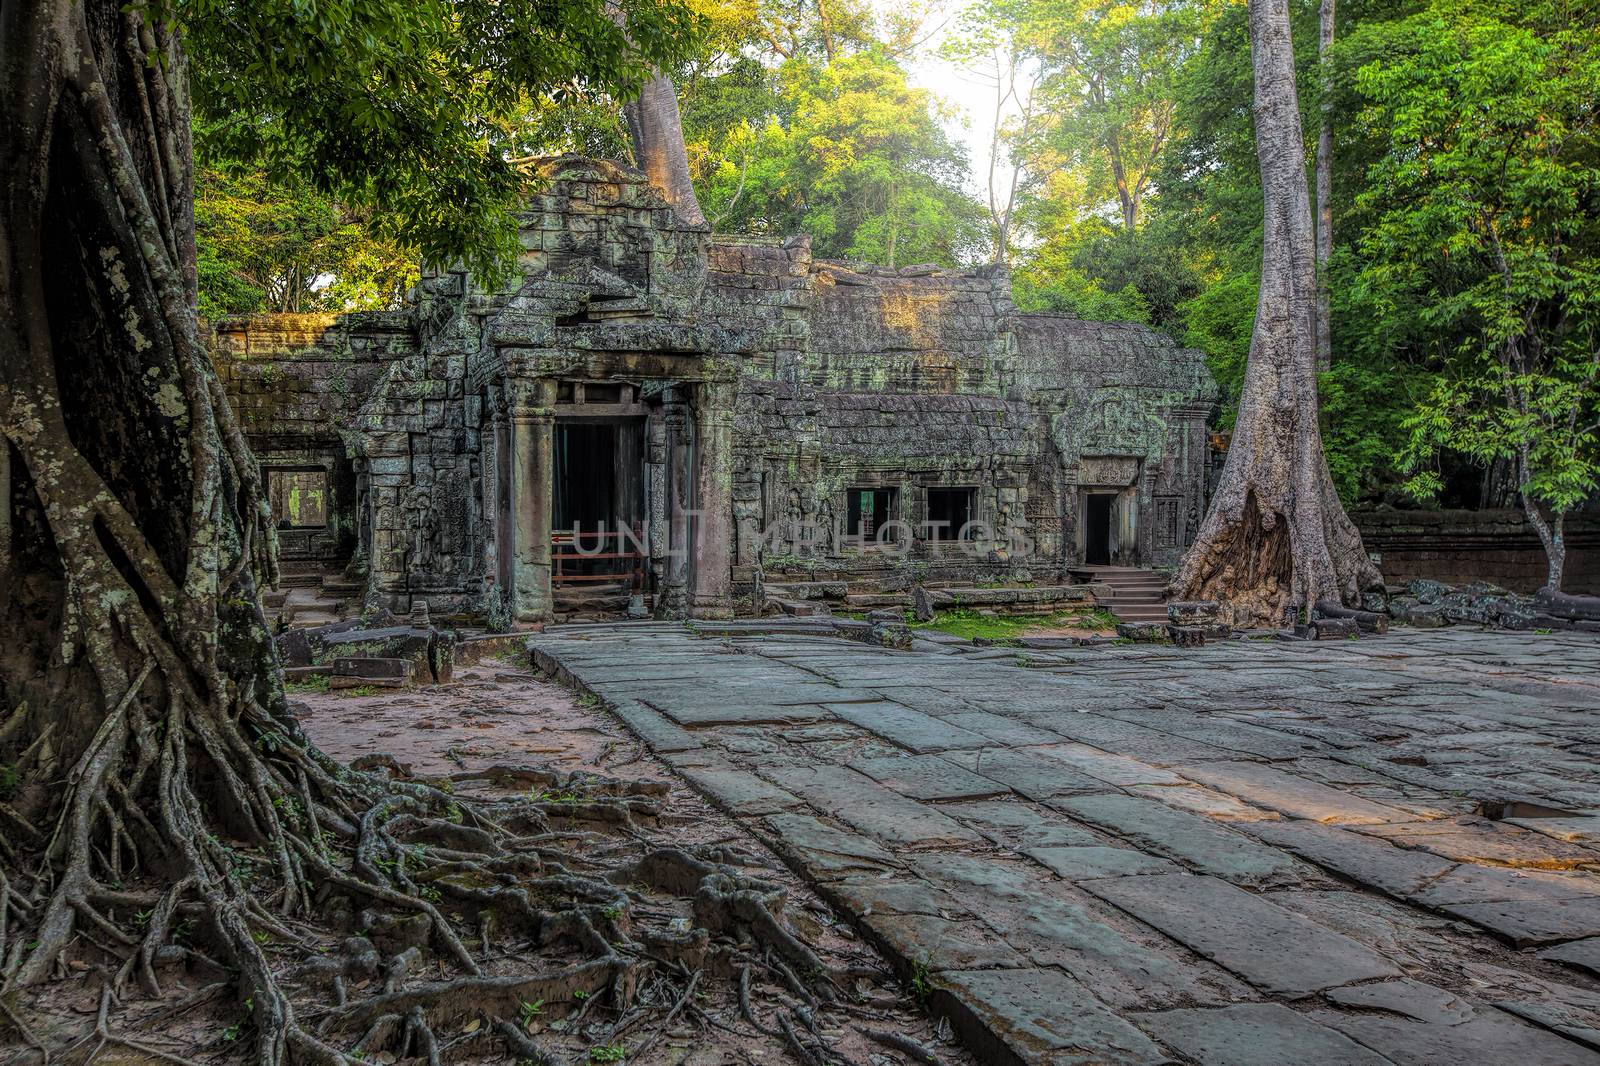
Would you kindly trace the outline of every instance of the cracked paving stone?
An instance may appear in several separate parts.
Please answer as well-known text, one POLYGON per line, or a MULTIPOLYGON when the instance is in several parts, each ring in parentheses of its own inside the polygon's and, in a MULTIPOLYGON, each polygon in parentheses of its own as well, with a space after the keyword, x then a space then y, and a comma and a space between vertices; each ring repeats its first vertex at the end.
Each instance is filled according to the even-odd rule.
POLYGON ((1135 1027, 1110 1012, 1080 983, 1059 971, 1048 969, 1013 969, 1007 970, 947 971, 933 978, 938 997, 956 1018, 960 1029, 978 1052, 979 1060, 997 1063, 1015 1061, 1028 1066, 1155 1066, 1173 1061, 1135 1027))
POLYGON ((1217 878, 1180 874, 1117 878, 1083 883, 1083 887, 1177 940, 1201 956, 1213 960, 1265 992, 1296 997, 1363 980, 1399 976, 1398 970, 1370 948, 1217 878))
POLYGON ((1600 937, 1592 937, 1544 949, 1538 953, 1539 957, 1559 962, 1600 976, 1600 937))
POLYGON ((1367 824, 1412 821, 1412 814, 1271 767, 1249 762, 1210 763, 1180 768, 1180 773, 1185 777, 1255 804, 1295 818, 1334 824, 1367 824))
POLYGON ((1170 808, 1153 800, 1124 795, 1108 794, 1052 800, 1050 805, 1076 818, 1166 855, 1185 860, 1204 872, 1239 883, 1264 885, 1300 882, 1304 872, 1290 856, 1197 815, 1170 808))
POLYGON ((971 772, 954 763, 934 755, 917 755, 858 759, 850 763, 851 768, 861 771, 887 787, 915 799, 925 800, 978 799, 1007 793, 1007 788, 990 779, 971 772))
POLYGON ((753 774, 731 768, 708 766, 701 767, 677 766, 678 771, 694 785, 712 798, 716 804, 735 814, 768 814, 802 805, 802 800, 753 774))
POLYGON ((1598 1066, 1600 1055, 1562 1036, 1528 1024, 1494 1007, 1469 1002, 1447 991, 1406 979, 1333 990, 1326 997, 1337 1005, 1358 1010, 1353 1015, 1322 1009, 1311 1016, 1385 1056, 1400 1066, 1438 1066, 1442 1063, 1524 1063, 1542 1066, 1598 1066))
POLYGON ((1168 806, 1192 812, 1217 821, 1277 821, 1282 817, 1275 811, 1266 810, 1244 803, 1233 796, 1194 784, 1173 785, 1132 785, 1125 787, 1128 793, 1162 803, 1168 806))
POLYGON ((1085 774, 1114 786, 1123 787, 1138 785, 1183 785, 1183 778, 1177 774, 1124 755, 1108 752, 1082 744, 1063 744, 1041 749, 1051 757, 1063 761, 1085 774))
POLYGON ((996 745, 1021 747, 1059 743, 1061 739, 1059 735, 991 712, 975 710, 941 716, 944 720, 954 726, 983 736, 996 745))
POLYGON ((1241 827, 1255 836, 1349 879, 1399 898, 1412 898, 1427 885, 1453 869, 1456 863, 1426 853, 1402 849, 1382 840, 1318 823, 1297 820, 1288 822, 1258 823, 1241 827))
POLYGON ((1169 860, 1132 849, 1102 846, 1056 847, 1025 848, 1023 854, 1034 859, 1064 879, 1072 881, 1141 874, 1182 872, 1180 867, 1169 860))
POLYGON ((1502 864, 1515 867, 1554 869, 1572 869, 1582 865, 1600 866, 1600 852, 1548 837, 1516 826, 1473 816, 1459 818, 1356 827, 1355 831, 1387 840, 1400 846, 1426 851, 1457 862, 1502 864))
POLYGON ((1213 1009, 1185 1009, 1138 1015, 1133 1020, 1155 1039, 1205 1066, 1283 1066, 1286 1062, 1319 1066, 1389 1066, 1389 1060, 1359 1045, 1342 1034, 1277 1003, 1247 1003, 1213 1009))
POLYGON ((1516 947, 1522 948, 1600 935, 1600 898, 1591 897, 1587 899, 1542 899, 1444 905, 1439 909, 1492 931, 1516 947))
POLYGON ((1104 843, 1103 839, 1092 831, 1063 817, 1037 810, 1022 800, 995 800, 943 804, 940 809, 945 813, 957 818, 995 843, 1017 850, 1038 846, 1096 846, 1104 843))
POLYGON ((766 816, 765 821, 773 833, 775 850, 790 857, 820 880, 859 871, 882 872, 898 866, 896 858, 877 843, 863 836, 839 829, 807 814, 780 813, 766 816))
POLYGON ((1057 796, 1103 792, 1111 788, 1105 782, 1077 771, 1067 764, 1048 755, 1046 749, 1016 749, 987 747, 977 751, 947 752, 945 758, 1011 789, 1030 800, 1043 801, 1057 796))
POLYGON ((673 753, 698 749, 702 746, 700 741, 687 731, 654 708, 635 700, 612 701, 612 711, 652 750, 659 753, 673 753))
POLYGON ((763 774, 781 787, 800 796, 813 806, 854 827, 887 843, 924 845, 979 844, 983 838, 935 808, 885 788, 862 774, 843 766, 824 765, 766 768, 763 774))
POLYGON ((854 874, 819 887, 821 892, 837 907, 853 915, 882 945, 909 965, 935 972, 942 969, 974 969, 1023 966, 1026 961, 988 926, 939 888, 919 879, 895 875, 854 874))
POLYGON ((917 753, 932 753, 954 748, 980 748, 990 743, 985 737, 950 724, 940 719, 889 701, 875 701, 858 703, 829 703, 825 708, 836 716, 917 753))
POLYGON ((1109 906, 1042 871, 1015 862, 955 854, 919 856, 916 870, 956 899, 983 900, 978 916, 1037 965, 1060 967, 1092 989, 1116 1009, 1151 1009, 1182 1005, 1221 1005, 1249 995, 1247 988, 1221 968, 1198 959, 1109 906))

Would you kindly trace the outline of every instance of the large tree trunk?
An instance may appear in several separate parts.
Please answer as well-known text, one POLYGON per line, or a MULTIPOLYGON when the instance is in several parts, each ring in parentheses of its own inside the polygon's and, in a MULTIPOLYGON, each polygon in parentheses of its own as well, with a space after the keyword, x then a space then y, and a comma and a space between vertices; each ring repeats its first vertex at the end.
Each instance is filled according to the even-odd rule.
POLYGON ((304 900, 303 868, 288 839, 292 818, 273 800, 292 793, 293 774, 327 777, 304 753, 270 762, 256 756, 263 736, 294 737, 254 584, 272 568, 270 524, 256 469, 198 338, 186 63, 179 41, 112 0, 0 0, 3 202, 0 248, 0 417, 13 485, 8 500, 11 546, 0 582, 0 612, 7 636, 0 674, 6 716, 0 731, 0 762, 14 762, 23 786, 7 815, 0 869, 32 919, 31 939, 13 938, 0 972, 8 989, 53 977, 78 930, 116 928, 105 914, 109 898, 127 879, 156 877, 174 888, 159 920, 122 974, 145 973, 180 898, 204 907, 208 950, 237 969, 264 1061, 276 1061, 298 1029, 250 929, 265 911, 236 878, 230 840, 261 849, 280 877, 283 910, 304 900))
POLYGON ((624 114, 629 127, 636 163, 672 204, 681 221, 700 225, 706 221, 696 197, 690 177, 675 88, 670 78, 658 74, 644 88, 638 97, 624 105, 624 114))
POLYGON ((1250 25, 1255 84, 1254 109, 1258 155, 1264 198, 1264 237, 1261 288, 1237 421, 1220 483, 1195 544, 1188 551, 1172 586, 1179 598, 1218 600, 1235 626, 1282 625, 1287 607, 1308 609, 1324 599, 1358 606, 1361 593, 1382 584, 1335 493, 1322 448, 1317 416, 1315 315, 1316 287, 1312 226, 1286 0, 1250 0, 1250 25))
POLYGON ((1319 58, 1323 66, 1321 81, 1320 127, 1316 159, 1316 207, 1317 219, 1316 242, 1317 296, 1317 365, 1319 372, 1331 368, 1331 307, 1328 272, 1333 247, 1332 224, 1332 187, 1333 134, 1331 88, 1326 67, 1334 40, 1336 0, 1321 0, 1319 15, 1319 58))
MULTIPOLYGON (((236 1061, 342 1064, 375 1053, 437 1058, 433 1025, 454 1024, 453 1044, 492 1038, 519 1060, 552 1061, 517 1019, 524 1003, 604 996, 619 1017, 643 1018, 640 990, 675 985, 667 1000, 692 994, 699 973, 657 972, 631 934, 633 884, 695 896, 699 933, 755 941, 810 975, 823 964, 777 921, 773 888, 676 849, 655 850, 629 811, 652 803, 623 782, 573 783, 563 820, 593 809, 630 831, 608 880, 566 869, 549 848, 557 806, 534 796, 484 800, 338 767, 305 741, 286 703, 256 583, 273 577, 272 522, 258 472, 198 337, 186 59, 174 31, 145 25, 141 7, 116 0, 0 0, 0 463, 0 765, 9 769, 0 801, 0 1038, 31 1043, 44 1060, 121 1044, 142 1061, 180 1061, 121 1032, 111 1010, 140 990, 159 997, 164 967, 197 965, 208 982, 222 969, 235 993, 236 1061), (363 963, 344 939, 345 960, 309 956, 364 925, 317 931, 331 910, 416 929, 437 957, 415 968, 438 982, 403 981, 412 951, 389 957, 386 984, 304 984, 311 967, 363 963), (583 960, 564 969, 485 976, 455 927, 488 935, 490 917, 507 958, 537 959, 554 946, 583 960), (100 1012, 82 1016, 72 993, 33 995, 31 988, 71 972, 71 962, 100 971, 100 1012), (306 1030, 259 939, 273 941, 277 965, 297 973, 296 996, 315 1003, 318 1033, 306 1030)), ((552 787, 562 775, 512 771, 511 781, 552 787)))

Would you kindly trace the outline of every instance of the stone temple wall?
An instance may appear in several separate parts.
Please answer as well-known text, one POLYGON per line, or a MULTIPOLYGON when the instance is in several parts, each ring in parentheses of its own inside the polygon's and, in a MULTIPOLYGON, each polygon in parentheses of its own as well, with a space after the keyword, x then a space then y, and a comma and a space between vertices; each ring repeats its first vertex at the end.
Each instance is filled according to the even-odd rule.
POLYGON ((337 539, 368 572, 368 602, 402 608, 419 598, 441 613, 484 610, 492 587, 526 619, 549 613, 551 427, 582 420, 635 419, 642 438, 651 581, 679 610, 714 611, 757 572, 803 568, 874 579, 1014 577, 1053 580, 1084 558, 1083 504, 1090 493, 1116 500, 1115 562, 1170 565, 1193 536, 1203 504, 1204 421, 1215 392, 1200 355, 1147 328, 1017 313, 1003 269, 886 268, 813 260, 807 239, 727 238, 681 223, 639 173, 612 164, 572 158, 553 161, 521 222, 523 253, 511 280, 491 291, 457 270, 427 269, 404 312, 326 317, 267 316, 217 323, 214 344, 224 379, 263 463, 326 465, 341 478, 337 539), (971 489, 972 516, 992 532, 997 550, 982 553, 913 537, 909 553, 881 551, 832 536, 797 543, 785 531, 842 528, 852 492, 889 490, 894 520, 920 526, 933 489, 971 489), (1035 548, 1026 558, 1009 547, 1021 537, 1035 548))
POLYGON ((357 493, 357 469, 361 464, 361 440, 356 430, 357 414, 394 362, 416 353, 417 341, 411 314, 404 312, 337 314, 266 314, 225 318, 204 325, 214 362, 254 453, 265 469, 322 470, 328 485, 327 525, 319 529, 279 530, 280 550, 286 561, 301 560, 331 568, 365 562, 358 555, 362 502, 357 493))
POLYGON ((753 307, 777 316, 777 326, 763 340, 764 353, 742 365, 737 404, 736 563, 751 566, 762 552, 756 530, 800 528, 832 531, 845 521, 848 492, 868 488, 893 489, 896 517, 918 530, 929 517, 929 489, 964 487, 974 489, 974 517, 1002 548, 985 555, 919 538, 906 553, 859 547, 831 534, 821 545, 799 545, 793 535, 766 546, 765 564, 856 574, 908 568, 930 578, 999 576, 1053 578, 1083 556, 1078 527, 1080 486, 1107 487, 1125 492, 1136 543, 1127 545, 1126 561, 1171 566, 1192 538, 1203 507, 1204 424, 1214 392, 1201 356, 1144 327, 1017 313, 1003 270, 886 269, 810 260, 804 241, 779 245, 720 239, 712 250, 713 292, 745 314, 753 307), (1026 560, 1012 550, 1025 540, 1033 549, 1026 560))
MULTIPOLYGON (((1378 555, 1385 580, 1393 586, 1424 578, 1455 584, 1486 581, 1516 592, 1533 593, 1547 583, 1547 559, 1537 535, 1520 510, 1423 510, 1355 510, 1351 514, 1369 551, 1378 555)), ((1563 590, 1573 594, 1600 595, 1600 514, 1580 512, 1568 516, 1565 529, 1567 550, 1563 590)))

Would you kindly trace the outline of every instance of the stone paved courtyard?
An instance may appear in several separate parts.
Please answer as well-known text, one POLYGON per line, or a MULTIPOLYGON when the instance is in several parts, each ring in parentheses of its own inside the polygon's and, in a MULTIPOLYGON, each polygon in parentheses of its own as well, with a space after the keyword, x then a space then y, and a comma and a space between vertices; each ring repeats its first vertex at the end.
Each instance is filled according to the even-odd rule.
POLYGON ((906 653, 828 638, 766 633, 702 636, 673 624, 563 629, 533 638, 537 659, 600 697, 694 786, 770 844, 887 950, 988 1061, 1039 1063, 1600 1063, 1600 639, 1443 629, 1346 642, 1229 641, 1194 651, 1135 645, 1045 652, 920 638, 906 653))

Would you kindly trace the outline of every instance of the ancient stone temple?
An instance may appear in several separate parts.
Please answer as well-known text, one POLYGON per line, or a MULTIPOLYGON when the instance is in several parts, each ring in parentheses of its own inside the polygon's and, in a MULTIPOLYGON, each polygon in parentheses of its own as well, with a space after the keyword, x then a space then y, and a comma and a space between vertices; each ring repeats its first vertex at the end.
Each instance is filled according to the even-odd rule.
POLYGON ((683 223, 639 173, 608 163, 566 157, 552 162, 521 223, 522 256, 510 281, 492 289, 458 271, 427 270, 404 311, 327 316, 262 315, 211 324, 216 361, 270 483, 284 559, 361 582, 367 605, 534 622, 608 592, 660 616, 721 616, 751 603, 766 576, 797 572, 855 583, 955 580, 1056 581, 1083 564, 1171 566, 1195 534, 1204 505, 1205 420, 1215 392, 1200 355, 1143 326, 1017 312, 1004 270, 885 269, 813 259, 808 241, 717 236, 683 223))

